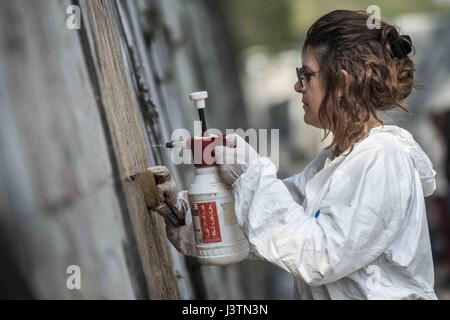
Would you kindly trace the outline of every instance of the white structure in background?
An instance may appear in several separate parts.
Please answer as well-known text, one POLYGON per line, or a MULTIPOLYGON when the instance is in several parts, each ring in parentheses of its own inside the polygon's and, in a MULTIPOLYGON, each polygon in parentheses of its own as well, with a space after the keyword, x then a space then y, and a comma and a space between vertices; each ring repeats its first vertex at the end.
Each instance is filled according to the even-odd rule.
POLYGON ((323 136, 322 130, 306 125, 303 119, 304 113, 301 94, 295 92, 294 88, 297 78, 295 70, 301 63, 301 52, 296 50, 284 51, 270 58, 263 47, 253 47, 244 52, 245 71, 243 75, 242 84, 248 112, 249 126, 256 128, 268 128, 270 123, 269 114, 270 106, 287 101, 288 105, 288 116, 289 140, 284 143, 280 138, 280 169, 282 173, 292 175, 300 171, 331 141, 329 136, 324 142, 320 142, 323 136), (304 161, 291 161, 290 152, 302 153, 305 157, 304 161))

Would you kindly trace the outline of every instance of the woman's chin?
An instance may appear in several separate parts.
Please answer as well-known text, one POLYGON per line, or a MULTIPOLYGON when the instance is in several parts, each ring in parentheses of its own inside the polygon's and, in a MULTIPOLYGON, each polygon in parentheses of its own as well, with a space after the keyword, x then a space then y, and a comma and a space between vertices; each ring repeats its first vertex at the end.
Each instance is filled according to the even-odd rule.
POLYGON ((312 125, 310 121, 309 117, 307 113, 305 113, 304 116, 304 122, 309 125, 312 125))
POLYGON ((322 129, 322 126, 321 126, 319 121, 311 121, 311 120, 307 113, 305 113, 304 118, 304 122, 308 125, 321 129, 322 129))

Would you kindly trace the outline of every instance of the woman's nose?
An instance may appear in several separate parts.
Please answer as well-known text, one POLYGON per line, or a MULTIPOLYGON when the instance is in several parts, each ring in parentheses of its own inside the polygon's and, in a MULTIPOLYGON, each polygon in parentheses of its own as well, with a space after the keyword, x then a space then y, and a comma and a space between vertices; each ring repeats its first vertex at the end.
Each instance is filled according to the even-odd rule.
POLYGON ((297 81, 294 86, 294 90, 299 93, 304 93, 305 89, 304 91, 304 87, 301 86, 300 81, 297 81))

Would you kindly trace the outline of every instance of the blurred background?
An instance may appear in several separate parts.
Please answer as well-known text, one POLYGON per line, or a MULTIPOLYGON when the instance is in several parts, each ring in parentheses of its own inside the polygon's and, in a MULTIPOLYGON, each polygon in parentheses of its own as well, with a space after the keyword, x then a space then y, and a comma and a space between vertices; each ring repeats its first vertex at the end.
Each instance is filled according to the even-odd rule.
POLYGON ((208 90, 206 118, 210 128, 279 129, 280 153, 270 155, 279 159, 279 179, 299 173, 331 140, 322 141, 322 131, 304 124, 301 96, 293 91, 296 78, 295 68, 301 64, 301 49, 308 27, 321 16, 335 9, 366 10, 371 4, 379 7, 382 20, 399 26, 401 33, 410 35, 415 47, 416 79, 424 88, 413 92, 405 103, 412 115, 394 109, 383 116, 386 124, 396 124, 410 131, 433 162, 437 175, 437 191, 426 200, 435 272, 435 291, 440 299, 450 299, 450 192, 448 186, 450 171, 448 147, 450 135, 450 0, 343 1, 269 0, 36 0, 1 0, 0 6, 0 225, 0 298, 77 299, 293 299, 293 279, 288 273, 266 262, 249 260, 225 267, 201 266, 194 258, 181 256, 166 240, 164 222, 155 214, 146 212, 137 182, 128 178, 150 165, 163 164, 169 167, 180 190, 187 189, 193 178, 192 165, 173 165, 168 150, 155 146, 170 140, 174 129, 185 128, 192 132, 197 115, 187 94, 194 91, 208 90), (80 267, 81 288, 70 285, 73 265, 80 267))
MULTIPOLYGON (((450 133, 450 50, 448 44, 450 40, 450 1, 355 1, 309 1, 295 0, 271 1, 237 1, 223 1, 225 14, 239 63, 239 74, 245 100, 249 126, 257 128, 280 128, 280 176, 290 176, 302 170, 309 161, 330 143, 329 137, 323 142, 323 131, 304 124, 301 96, 294 93, 293 87, 296 80, 295 67, 301 65, 301 48, 309 26, 324 14, 336 9, 367 10, 372 4, 379 7, 382 20, 398 26, 402 34, 410 35, 416 50, 413 59, 416 64, 415 80, 424 87, 414 90, 406 102, 407 108, 414 114, 408 115, 400 110, 389 111, 381 117, 385 123, 398 125, 410 131, 432 161, 436 171, 437 189, 433 196, 427 199, 429 224, 432 242, 436 279, 436 292, 440 299, 450 299, 450 196, 448 185, 450 174, 450 159, 447 153, 450 133)), ((289 291, 284 291, 283 297, 289 298, 289 291)), ((284 277, 281 273, 275 277, 284 277)))

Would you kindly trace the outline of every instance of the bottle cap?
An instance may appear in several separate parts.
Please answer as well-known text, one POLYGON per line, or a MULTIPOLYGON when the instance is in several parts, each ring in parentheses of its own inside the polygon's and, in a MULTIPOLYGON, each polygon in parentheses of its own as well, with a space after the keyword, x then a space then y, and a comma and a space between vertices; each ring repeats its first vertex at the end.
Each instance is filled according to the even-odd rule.
POLYGON ((196 108, 199 109, 205 108, 205 100, 208 96, 207 91, 201 91, 197 92, 194 92, 189 94, 189 98, 194 101, 195 105, 196 108))

